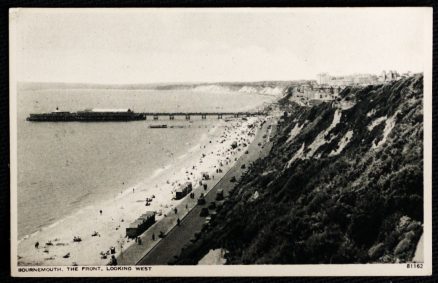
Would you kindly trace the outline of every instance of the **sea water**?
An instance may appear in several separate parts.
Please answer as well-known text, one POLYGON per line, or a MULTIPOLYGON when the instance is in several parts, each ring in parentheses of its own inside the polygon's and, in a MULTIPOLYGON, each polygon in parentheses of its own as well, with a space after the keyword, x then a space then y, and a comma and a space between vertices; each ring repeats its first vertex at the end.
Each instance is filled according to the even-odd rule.
POLYGON ((56 107, 65 111, 76 111, 88 108, 130 108, 137 112, 160 111, 189 112, 204 111, 241 111, 252 110, 273 100, 269 96, 228 92, 219 93, 197 92, 185 90, 131 90, 109 89, 45 89, 20 89, 17 96, 18 114, 17 120, 18 178, 17 193, 18 201, 18 235, 19 239, 55 222, 87 206, 103 200, 115 197, 121 192, 131 188, 146 177, 151 177, 166 169, 169 164, 190 154, 190 150, 197 146, 199 139, 217 124, 217 118, 213 117, 202 120, 198 117, 192 117, 192 121, 185 121, 183 117, 170 121, 168 117, 160 117, 160 121, 145 121, 90 123, 70 122, 47 123, 29 122, 25 120, 29 114, 54 111, 56 107), (148 126, 152 124, 168 124, 168 129, 153 129, 148 126))

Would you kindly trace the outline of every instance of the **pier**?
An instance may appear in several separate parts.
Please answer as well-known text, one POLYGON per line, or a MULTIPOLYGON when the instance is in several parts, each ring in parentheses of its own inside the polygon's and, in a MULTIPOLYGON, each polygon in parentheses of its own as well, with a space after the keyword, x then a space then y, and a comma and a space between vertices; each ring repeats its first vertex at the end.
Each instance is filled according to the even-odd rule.
POLYGON ((148 117, 152 117, 153 120, 159 120, 159 117, 169 117, 169 120, 174 120, 176 116, 185 117, 186 120, 190 120, 194 116, 198 116, 202 119, 206 119, 208 115, 209 116, 217 117, 219 119, 226 117, 232 117, 237 118, 242 117, 263 116, 268 115, 264 112, 142 112, 141 115, 147 120, 148 117))
POLYGON ((133 111, 130 109, 93 109, 89 110, 75 112, 63 111, 57 111, 46 113, 31 114, 26 119, 27 121, 42 122, 70 122, 74 121, 83 122, 88 122, 125 121, 147 120, 148 116, 153 118, 153 120, 159 120, 160 115, 169 117, 169 120, 174 120, 176 116, 181 116, 185 117, 185 120, 189 120, 194 116, 199 116, 203 120, 207 119, 207 116, 216 116, 219 120, 226 116, 235 118, 244 117, 267 115, 265 112, 142 112, 138 113, 133 111))

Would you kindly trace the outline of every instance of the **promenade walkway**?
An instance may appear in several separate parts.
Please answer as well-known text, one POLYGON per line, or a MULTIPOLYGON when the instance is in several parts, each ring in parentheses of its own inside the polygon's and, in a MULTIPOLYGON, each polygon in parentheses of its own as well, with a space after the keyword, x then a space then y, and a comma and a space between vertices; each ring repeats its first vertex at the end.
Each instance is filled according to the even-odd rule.
POLYGON ((188 212, 196 206, 197 200, 202 192, 204 195, 214 187, 221 178, 231 167, 230 165, 225 165, 221 168, 224 173, 215 173, 214 178, 203 182, 207 184, 207 191, 201 186, 194 184, 193 192, 195 197, 193 199, 188 196, 184 197, 180 203, 175 206, 177 213, 172 210, 163 218, 159 220, 140 236, 141 240, 141 245, 136 243, 130 246, 125 250, 122 251, 117 259, 119 265, 134 265, 143 257, 158 243, 162 240, 159 236, 160 232, 167 234, 171 229, 177 225, 178 217, 181 221, 186 216, 188 212))
MULTIPOLYGON (((154 246, 137 264, 140 265, 166 265, 180 254, 182 248, 186 245, 190 244, 190 240, 194 238, 195 233, 200 233, 206 218, 199 216, 203 206, 195 206, 181 222, 180 226, 176 226, 169 232, 167 236, 154 246)), ((242 164, 248 165, 260 157, 266 156, 269 152, 272 145, 270 142, 266 143, 269 138, 264 136, 268 133, 268 124, 266 124, 258 131, 254 140, 248 148, 248 153, 241 156, 236 163, 221 179, 210 191, 205 197, 207 205, 215 200, 217 190, 222 189, 225 196, 234 188, 235 183, 231 182, 232 177, 239 179, 245 171, 241 169, 242 164), (258 146, 259 143, 265 146, 258 146)))
POLYGON ((136 264, 147 265, 152 265, 167 264, 174 256, 179 254, 183 246, 188 243, 194 237, 194 233, 199 232, 202 228, 205 218, 199 216, 202 206, 198 206, 196 202, 202 192, 205 196, 207 203, 213 201, 219 188, 223 189, 225 194, 234 187, 234 183, 230 182, 231 177, 239 178, 243 173, 240 168, 243 163, 247 165, 257 159, 262 152, 269 152, 270 149, 266 144, 263 149, 258 143, 264 144, 265 136, 268 130, 268 125, 266 122, 262 128, 258 131, 254 140, 248 147, 248 154, 243 154, 237 161, 234 167, 227 165, 222 169, 224 173, 215 174, 214 179, 207 180, 207 190, 204 190, 200 185, 193 190, 195 196, 194 200, 187 195, 176 207, 177 211, 176 215, 173 211, 160 220, 140 236, 142 245, 135 243, 122 252, 117 259, 119 265, 132 265, 136 264), (165 232, 166 238, 158 238, 160 231, 165 232), (180 226, 176 226, 178 217, 181 221, 180 226), (153 234, 155 238, 153 241, 153 234))

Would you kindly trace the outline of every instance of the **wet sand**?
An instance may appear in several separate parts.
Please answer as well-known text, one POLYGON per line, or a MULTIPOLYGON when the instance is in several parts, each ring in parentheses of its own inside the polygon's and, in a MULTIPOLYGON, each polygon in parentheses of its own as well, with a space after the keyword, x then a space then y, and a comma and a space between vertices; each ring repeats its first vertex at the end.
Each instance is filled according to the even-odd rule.
MULTIPOLYGON (((239 159, 229 169, 211 190, 205 197, 206 201, 206 205, 198 205, 193 207, 182 220, 179 226, 174 225, 162 240, 147 243, 148 246, 135 248, 136 251, 143 251, 143 253, 124 255, 118 263, 121 265, 131 265, 135 264, 142 265, 166 265, 173 261, 180 253, 182 248, 188 244, 196 238, 195 233, 201 233, 206 220, 205 217, 200 216, 201 209, 208 206, 210 202, 216 202, 216 194, 219 189, 222 189, 225 198, 231 190, 233 190, 235 183, 230 181, 234 178, 238 180, 244 173, 247 170, 242 168, 243 163, 247 166, 258 158, 267 156, 272 146, 272 142, 270 142, 270 137, 275 134, 274 127, 269 127, 269 121, 259 129, 253 141, 248 147, 248 153, 241 155, 239 159), (143 254, 140 260, 137 258, 143 254)), ((150 235, 145 238, 149 240, 150 235)))
POLYGON ((202 178, 202 172, 209 172, 210 176, 216 175, 217 169, 232 166, 237 158, 244 152, 244 144, 249 145, 254 137, 255 127, 248 127, 248 125, 260 124, 260 118, 248 118, 248 120, 234 119, 228 122, 224 121, 209 131, 208 135, 202 137, 199 143, 190 150, 186 155, 176 159, 173 163, 164 168, 154 176, 147 176, 144 181, 129 189, 122 192, 115 198, 95 206, 87 207, 76 213, 20 241, 18 248, 18 265, 107 265, 111 256, 110 249, 114 246, 116 257, 136 242, 125 237, 126 227, 146 211, 154 211, 158 213, 156 216, 157 224, 173 212, 175 207, 190 198, 186 197, 181 200, 174 200, 174 191, 185 182, 192 182, 195 188, 202 178), (152 199, 149 206, 145 206, 147 197, 152 199), (233 149, 231 145, 235 141, 239 146, 233 149), (75 242, 73 237, 80 237, 81 241, 75 242), (35 247, 37 241, 39 246, 35 247))

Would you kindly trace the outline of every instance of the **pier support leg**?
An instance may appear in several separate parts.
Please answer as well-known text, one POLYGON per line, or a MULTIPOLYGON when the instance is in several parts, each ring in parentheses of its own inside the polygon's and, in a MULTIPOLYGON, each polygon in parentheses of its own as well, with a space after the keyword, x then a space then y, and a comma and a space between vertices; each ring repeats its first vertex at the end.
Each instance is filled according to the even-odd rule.
POLYGON ((222 119, 222 114, 218 114, 218 119, 222 119))
POLYGON ((185 116, 186 120, 190 120, 190 115, 187 115, 185 116))
POLYGON ((153 120, 158 120, 158 116, 156 114, 153 118, 153 120))
POLYGON ((201 116, 204 121, 206 119, 206 115, 203 115, 201 116))
POLYGON ((169 116, 170 120, 174 120, 174 116, 172 115, 169 116))

